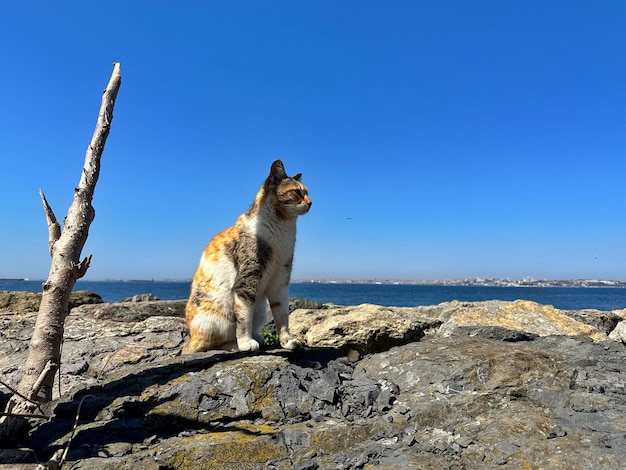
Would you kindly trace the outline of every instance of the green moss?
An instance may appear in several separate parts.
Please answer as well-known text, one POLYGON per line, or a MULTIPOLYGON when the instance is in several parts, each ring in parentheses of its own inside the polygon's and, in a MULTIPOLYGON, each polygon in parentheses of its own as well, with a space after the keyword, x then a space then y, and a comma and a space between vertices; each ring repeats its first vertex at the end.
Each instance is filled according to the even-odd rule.
POLYGON ((280 346, 279 338, 277 333, 274 331, 269 330, 265 327, 261 332, 265 342, 265 345, 270 347, 279 346, 280 346))
POLYGON ((191 438, 183 438, 176 445, 176 450, 167 458, 167 463, 171 466, 178 469, 195 469, 199 468, 208 469, 245 468, 251 464, 262 465, 268 461, 281 458, 287 455, 286 449, 271 435, 262 434, 257 436, 248 430, 243 432, 236 432, 215 433, 204 435, 197 435, 191 438))

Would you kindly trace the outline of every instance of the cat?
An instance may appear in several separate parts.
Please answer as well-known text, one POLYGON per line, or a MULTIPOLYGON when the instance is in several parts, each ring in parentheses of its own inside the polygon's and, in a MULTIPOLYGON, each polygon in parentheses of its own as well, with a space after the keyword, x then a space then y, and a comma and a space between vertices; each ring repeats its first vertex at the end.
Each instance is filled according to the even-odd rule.
POLYGON ((302 347, 301 342, 292 337, 289 331, 289 305, 288 288, 291 274, 296 236, 296 221, 298 216, 306 214, 312 206, 307 187, 301 182, 301 173, 289 178, 280 159, 272 163, 269 175, 259 190, 251 206, 237 219, 236 224, 216 235, 205 248, 192 282, 191 291, 186 307, 186 319, 190 334, 189 338, 183 348, 183 353, 187 354, 214 349, 223 349, 237 351, 257 351, 264 342, 260 331, 266 320, 266 307, 268 300, 275 323, 280 344, 285 349, 294 350, 302 347))

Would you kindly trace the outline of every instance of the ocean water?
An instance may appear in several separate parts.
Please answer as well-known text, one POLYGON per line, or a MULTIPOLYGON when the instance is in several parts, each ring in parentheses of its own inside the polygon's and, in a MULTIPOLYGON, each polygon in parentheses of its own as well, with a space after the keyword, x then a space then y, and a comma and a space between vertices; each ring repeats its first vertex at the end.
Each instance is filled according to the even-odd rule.
MULTIPOLYGON (((340 305, 354 305, 369 303, 391 306, 410 307, 421 305, 432 305, 451 300, 468 301, 503 300, 509 301, 520 299, 529 300, 563 309, 574 310, 590 308, 602 310, 621 309, 626 308, 626 288, 576 288, 554 287, 497 287, 364 284, 293 283, 290 287, 290 296, 316 300, 326 303, 330 302, 340 305)), ((190 282, 128 281, 78 281, 74 290, 90 290, 100 295, 105 302, 114 302, 133 295, 150 293, 163 300, 185 299, 189 296, 190 282)), ((0 281, 0 290, 41 292, 41 281, 0 281)))
POLYGON ((578 288, 556 287, 503 287, 457 286, 405 285, 373 284, 335 284, 304 283, 291 285, 290 295, 342 305, 354 305, 362 303, 370 303, 389 306, 410 307, 421 305, 433 305, 443 302, 455 300, 470 302, 475 301, 498 300, 511 301, 520 299, 529 300, 567 310, 591 309, 608 310, 626 308, 626 288, 578 288))

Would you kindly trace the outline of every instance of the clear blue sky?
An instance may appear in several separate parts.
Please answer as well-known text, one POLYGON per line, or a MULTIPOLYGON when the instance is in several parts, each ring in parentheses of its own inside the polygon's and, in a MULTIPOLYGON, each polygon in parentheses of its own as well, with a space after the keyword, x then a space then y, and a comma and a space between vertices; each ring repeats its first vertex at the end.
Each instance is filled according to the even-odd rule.
POLYGON ((86 279, 125 278, 191 278, 204 246, 215 233, 228 226, 250 205, 274 158, 283 158, 288 174, 302 173, 314 204, 310 213, 300 219, 293 278, 461 278, 469 276, 626 279, 626 2, 518 1, 179 1, 102 1, 4 2, 0 8, 0 100, 0 277, 46 278, 49 268, 46 224, 37 189, 42 188, 60 220, 65 214, 77 183, 104 89, 115 61, 120 61, 123 78, 94 200, 96 214, 83 255, 94 254, 86 279))

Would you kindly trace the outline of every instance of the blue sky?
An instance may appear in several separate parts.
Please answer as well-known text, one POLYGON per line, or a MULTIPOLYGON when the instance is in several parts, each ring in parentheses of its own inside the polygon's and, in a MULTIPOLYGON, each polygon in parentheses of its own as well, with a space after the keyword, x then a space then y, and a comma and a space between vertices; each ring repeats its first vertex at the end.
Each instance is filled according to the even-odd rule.
POLYGON ((46 278, 49 268, 46 224, 37 189, 42 188, 60 220, 70 205, 113 61, 120 61, 123 79, 93 204, 97 212, 83 254, 94 254, 86 279, 125 278, 190 278, 206 243, 248 207, 275 158, 282 158, 289 174, 302 173, 314 204, 310 213, 300 219, 293 278, 374 278, 425 279, 474 277, 597 278, 626 279, 625 151, 626 147, 626 3, 621 1, 576 2, 566 1, 198 1, 4 2, 0 8, 1 109, 0 114, 0 277, 46 278))

